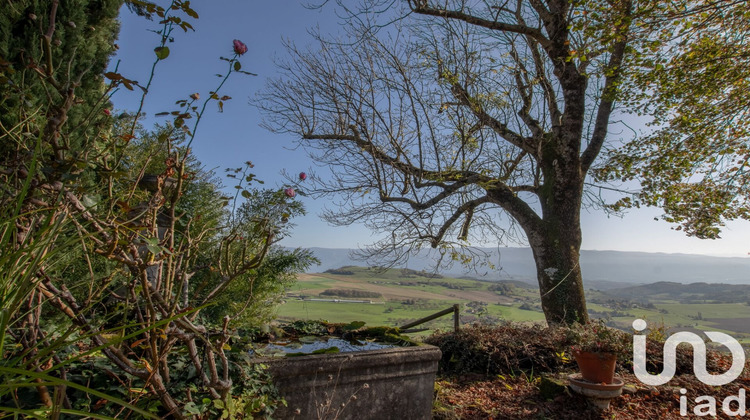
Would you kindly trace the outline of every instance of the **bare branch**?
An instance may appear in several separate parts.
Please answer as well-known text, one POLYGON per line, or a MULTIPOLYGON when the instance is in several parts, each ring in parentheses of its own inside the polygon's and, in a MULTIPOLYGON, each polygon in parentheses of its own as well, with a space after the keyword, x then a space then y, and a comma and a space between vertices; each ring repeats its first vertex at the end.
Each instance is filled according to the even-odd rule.
POLYGON ((430 16, 435 16, 459 20, 470 24, 500 32, 508 32, 531 36, 533 38, 543 45, 549 45, 549 41, 543 34, 540 28, 534 28, 519 24, 512 24, 501 22, 497 20, 487 20, 463 11, 451 10, 435 7, 428 6, 429 1, 415 0, 409 0, 409 4, 413 12, 423 15, 430 16))
POLYGON ((467 220, 461 230, 458 238, 465 240, 468 235, 468 232, 470 220, 475 208, 482 204, 490 202, 489 197, 485 196, 478 199, 469 201, 464 203, 455 210, 452 216, 447 219, 442 225, 436 234, 430 238, 432 247, 435 248, 440 244, 444 236, 448 230, 462 215, 466 214, 467 220))
POLYGON ((451 90, 460 103, 470 108, 480 122, 491 129, 510 143, 520 148, 524 151, 535 156, 537 149, 536 145, 533 139, 523 137, 509 129, 507 125, 499 121, 491 116, 486 112, 473 100, 465 89, 458 84, 453 84, 451 90))

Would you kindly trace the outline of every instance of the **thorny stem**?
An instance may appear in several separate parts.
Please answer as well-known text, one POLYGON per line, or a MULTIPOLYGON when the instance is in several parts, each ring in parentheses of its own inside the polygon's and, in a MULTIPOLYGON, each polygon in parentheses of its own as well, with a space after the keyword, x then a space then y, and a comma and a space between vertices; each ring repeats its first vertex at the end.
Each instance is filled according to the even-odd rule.
MULTIPOLYGON (((129 131, 129 135, 133 136, 139 119, 144 106, 146 97, 155 76, 155 71, 157 64, 162 60, 158 58, 152 63, 148 81, 143 91, 139 105, 139 107, 133 119, 133 122, 129 131)), ((166 16, 175 4, 175 1, 173 0, 167 8, 163 20, 163 25, 161 30, 159 33, 162 38, 159 47, 164 47, 170 36, 173 29, 173 22, 169 21, 166 16)))
MULTIPOLYGON (((40 310, 42 299, 68 318, 76 330, 88 336, 95 348, 99 348, 111 363, 124 372, 145 382, 145 386, 157 394, 168 414, 179 419, 184 418, 180 405, 170 391, 169 372, 166 363, 171 347, 178 341, 187 347, 190 359, 212 398, 226 400, 232 384, 229 374, 229 361, 223 349, 229 338, 228 326, 230 318, 226 317, 218 339, 211 339, 206 328, 192 323, 187 317, 171 319, 179 305, 171 292, 171 282, 163 292, 149 281, 146 269, 155 262, 153 258, 146 259, 137 242, 121 234, 128 229, 110 215, 103 217, 84 205, 78 195, 59 180, 46 181, 34 178, 36 171, 19 170, 11 173, 28 179, 34 189, 62 200, 62 204, 57 214, 69 220, 76 229, 87 257, 87 266, 91 269, 88 252, 94 252, 110 260, 119 262, 131 269, 135 279, 128 285, 127 299, 134 317, 139 322, 146 347, 145 357, 135 355, 130 349, 122 350, 103 335, 105 331, 89 319, 91 300, 99 296, 112 279, 108 277, 95 293, 91 284, 83 306, 63 284, 59 286, 40 268, 36 277, 40 280, 32 297, 40 300, 36 308, 40 310), (197 354, 197 340, 204 342, 209 360, 202 363, 197 354), (221 378, 217 368, 217 357, 221 363, 221 378), (84 238, 94 246, 87 247, 84 238)), ((49 28, 43 39, 48 64, 42 77, 44 82, 58 89, 63 99, 62 104, 50 104, 50 120, 43 140, 52 145, 55 153, 61 156, 67 150, 56 144, 69 111, 74 105, 74 84, 57 83, 54 79, 50 44, 55 27, 55 19, 59 0, 53 0, 49 28), (57 86, 70 86, 63 89, 57 86)), ((267 254, 273 238, 273 232, 267 232, 260 252, 248 261, 244 260, 209 295, 209 299, 220 292, 235 278, 260 265, 267 254)), ((235 54, 229 61, 229 69, 216 90, 204 101, 189 137, 188 150, 195 137, 196 130, 209 102, 224 85, 235 68, 239 54, 235 54)), ((150 74, 129 132, 133 135, 145 103, 145 98, 154 79, 158 58, 152 65, 150 74)), ((180 159, 179 180, 169 208, 172 221, 171 231, 175 230, 175 206, 182 188, 185 163, 188 153, 180 159)), ((41 314, 30 314, 32 326, 28 349, 40 341, 36 337, 41 314)), ((164 19, 161 46, 165 45, 173 29, 174 22, 164 19)), ((170 258, 166 260, 173 274, 184 268, 184 260, 170 258)), ((41 384, 39 390, 46 405, 54 405, 49 391, 41 384)), ((195 244, 189 238, 185 246, 188 261, 190 248, 195 244)), ((61 377, 66 377, 60 358, 54 360, 61 369, 61 377)), ((157 210, 165 205, 161 203, 151 207, 157 210)), ((40 206, 37 202, 26 201, 28 205, 40 206)), ((20 226, 16 229, 34 229, 33 225, 29 227, 20 226)), ((170 236, 170 245, 175 246, 174 237, 170 236)), ((178 2, 172 1, 166 13, 178 2)))
MULTIPOLYGON (((195 134, 197 130, 198 126, 207 106, 208 102, 212 99, 212 95, 209 95, 204 101, 200 111, 197 115, 196 120, 194 124, 192 129, 189 134, 189 140, 186 146, 186 150, 190 150, 189 149, 192 143, 195 138, 195 134)), ((236 52, 233 57, 229 61, 229 68, 226 75, 222 79, 217 88, 213 91, 213 95, 217 95, 233 71, 234 67, 233 67, 239 56, 236 52)), ((185 153, 185 156, 183 156, 183 163, 187 158, 189 153, 185 153)))

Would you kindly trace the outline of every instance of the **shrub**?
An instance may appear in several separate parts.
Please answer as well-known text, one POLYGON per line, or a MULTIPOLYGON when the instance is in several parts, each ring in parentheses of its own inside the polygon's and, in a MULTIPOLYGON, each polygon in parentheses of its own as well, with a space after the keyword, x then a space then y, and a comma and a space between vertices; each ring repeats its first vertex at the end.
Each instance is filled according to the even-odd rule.
POLYGON ((628 343, 631 342, 630 337, 623 331, 613 328, 608 327, 602 319, 590 321, 585 324, 576 324, 569 329, 571 336, 571 340, 575 342, 573 346, 573 351, 622 354, 629 348, 628 343))
POLYGON ((346 270, 342 268, 338 268, 340 269, 330 269, 325 271, 325 273, 337 275, 352 275, 356 274, 354 272, 350 270, 346 270))
POLYGON ((252 373, 256 369, 243 362, 247 354, 238 344, 232 321, 268 317, 268 310, 295 272, 313 261, 307 251, 283 251, 274 245, 291 231, 290 220, 304 211, 294 198, 299 185, 270 190, 255 188, 260 183, 251 172, 252 162, 228 171, 237 192, 228 198, 211 172, 203 171, 191 151, 197 127, 210 102, 216 102, 220 111, 231 97, 217 93, 231 74, 244 73, 240 58, 248 49, 239 39, 226 43, 222 78, 209 94, 189 93, 159 115, 170 119, 149 132, 138 124, 144 113, 114 115, 109 96, 120 87, 149 94, 157 65, 168 58, 176 30, 189 31, 197 14, 187 1, 175 1, 165 8, 147 0, 127 2, 142 14, 159 16, 152 71, 143 85, 113 70, 103 73, 117 33, 116 15, 124 1, 21 1, 0 13, 0 33, 15 35, 0 39, 0 235, 0 360, 0 413, 53 419, 63 415, 190 418, 195 417, 237 419, 266 415, 276 401, 266 380, 252 373))
MULTIPOLYGON (((570 355, 570 348, 581 344, 580 337, 576 332, 576 327, 545 327, 538 324, 520 324, 505 322, 494 326, 477 324, 464 327, 458 332, 438 332, 426 338, 425 342, 439 347, 443 353, 439 367, 441 373, 447 375, 456 375, 468 373, 476 373, 489 375, 506 374, 555 372, 561 369, 575 369, 575 364, 570 355)), ((663 364, 663 343, 667 336, 663 328, 652 328, 648 339, 647 352, 647 370, 653 372, 661 372, 663 364)), ((623 341, 617 352, 618 358, 618 370, 632 373, 632 340, 627 332, 609 329, 608 333, 620 337, 623 341)), ((677 350, 677 375, 691 374, 693 366, 693 353, 690 345, 680 345, 677 350)), ((719 356, 713 351, 708 351, 707 369, 711 372, 719 372, 719 356)))
POLYGON ((523 371, 544 372, 554 371, 564 365, 572 366, 572 362, 566 360, 562 355, 571 342, 566 329, 560 328, 546 328, 536 324, 526 325, 506 322, 496 326, 478 325, 464 327, 458 332, 438 332, 427 338, 425 342, 439 347, 443 353, 440 363, 440 372, 450 375, 467 373, 498 374, 516 374, 523 371))
POLYGON ((345 289, 328 289, 320 293, 321 296, 334 296, 352 298, 378 298, 382 297, 382 294, 375 292, 359 290, 345 289))

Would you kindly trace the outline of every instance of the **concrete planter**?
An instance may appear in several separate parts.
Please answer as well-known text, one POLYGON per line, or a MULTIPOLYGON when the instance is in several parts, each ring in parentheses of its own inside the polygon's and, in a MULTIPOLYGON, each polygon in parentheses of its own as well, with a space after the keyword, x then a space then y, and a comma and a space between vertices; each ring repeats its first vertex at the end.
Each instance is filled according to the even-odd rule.
POLYGON ((376 419, 430 419, 435 378, 441 353, 437 347, 425 345, 410 347, 403 347, 361 352, 313 355, 289 358, 265 358, 256 360, 268 365, 276 385, 289 405, 278 409, 274 417, 278 419, 355 419, 359 420, 376 419))

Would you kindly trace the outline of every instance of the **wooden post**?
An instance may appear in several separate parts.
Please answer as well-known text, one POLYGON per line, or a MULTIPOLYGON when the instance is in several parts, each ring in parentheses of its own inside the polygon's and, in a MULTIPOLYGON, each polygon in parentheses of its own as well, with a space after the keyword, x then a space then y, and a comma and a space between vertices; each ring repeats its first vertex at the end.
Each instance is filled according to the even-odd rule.
POLYGON ((429 316, 423 318, 413 322, 404 325, 399 329, 407 329, 435 319, 448 314, 455 311, 453 307, 449 308, 429 316))
POLYGON ((405 330, 410 328, 427 322, 448 314, 453 313, 454 317, 454 329, 457 333, 459 330, 459 311, 460 305, 455 303, 452 307, 418 320, 404 325, 398 328, 405 330))

